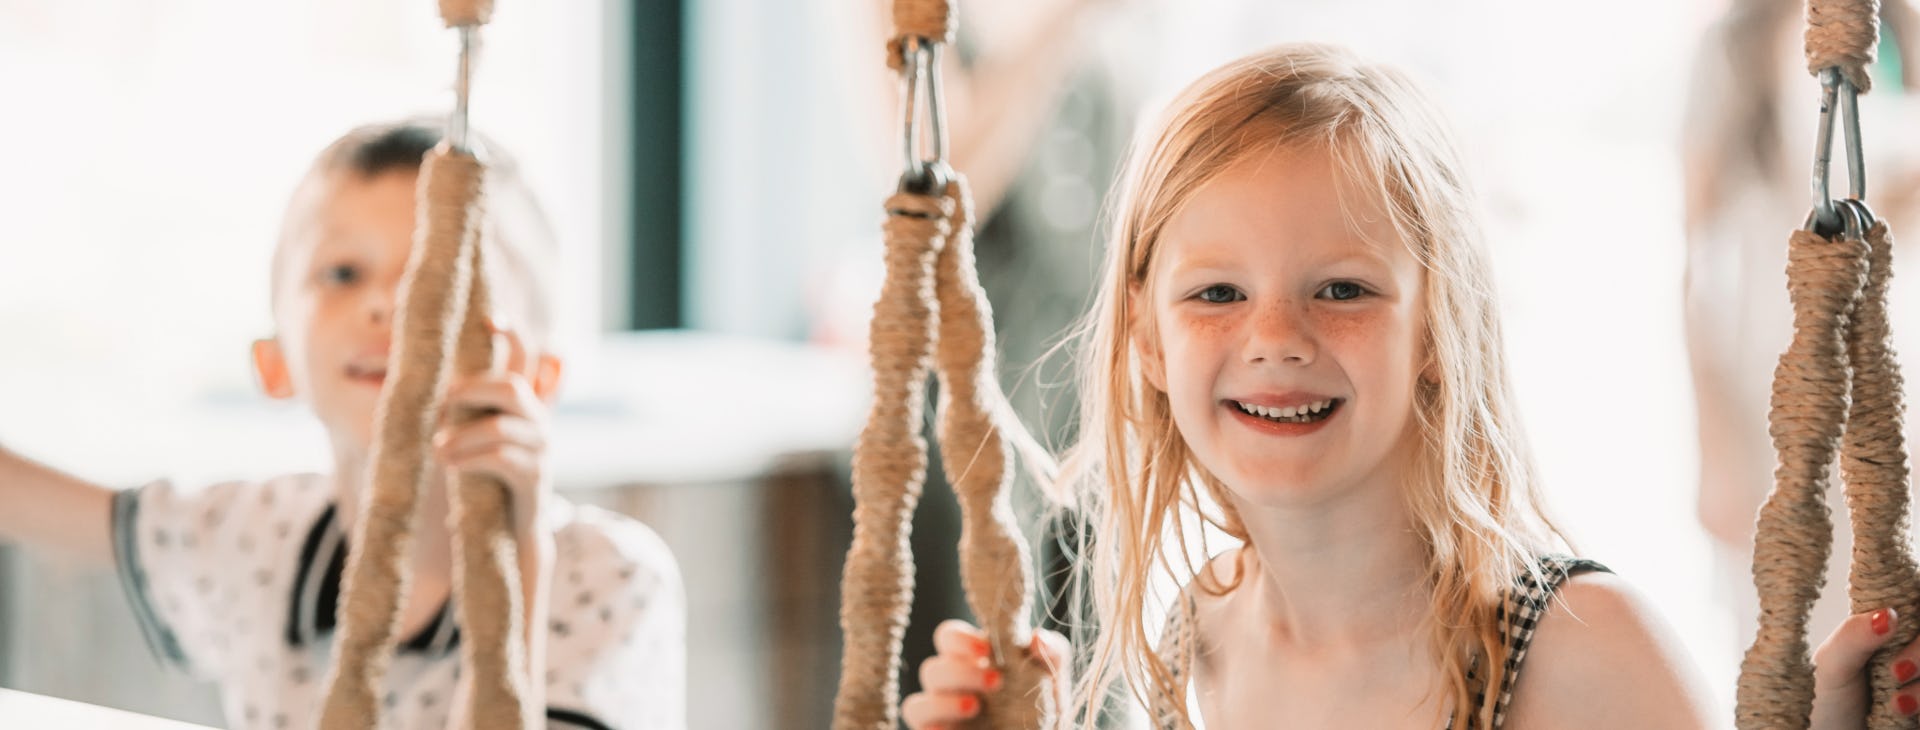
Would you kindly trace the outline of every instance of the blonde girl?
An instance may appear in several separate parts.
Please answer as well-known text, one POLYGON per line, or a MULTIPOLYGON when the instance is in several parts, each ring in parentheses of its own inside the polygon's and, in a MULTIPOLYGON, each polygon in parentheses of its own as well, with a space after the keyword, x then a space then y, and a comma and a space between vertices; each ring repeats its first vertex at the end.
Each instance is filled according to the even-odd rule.
MULTIPOLYGON (((1292 44, 1237 60, 1201 78, 1178 99, 1157 132, 1134 151, 1119 197, 1100 294, 1083 332, 1082 426, 1059 481, 1090 528, 1078 560, 1098 625, 1076 632, 1089 651, 1068 724, 1089 724, 1108 692, 1119 684, 1168 726, 1354 728, 1691 728, 1711 726, 1708 696, 1675 640, 1646 602, 1598 564, 1566 556, 1567 542, 1546 516, 1508 380, 1491 274, 1458 155, 1437 114, 1403 75, 1326 46, 1292 44), (1199 566, 1182 560, 1199 520, 1242 543, 1199 566), (1152 576, 1164 567, 1186 581, 1177 596, 1155 595, 1152 576)), ((920 668, 925 690, 902 703, 913 728, 944 727, 976 714, 998 685, 977 630, 953 620, 935 635, 939 654, 920 668)), ((1032 655, 1059 667, 1064 649, 1037 636, 1032 655)))

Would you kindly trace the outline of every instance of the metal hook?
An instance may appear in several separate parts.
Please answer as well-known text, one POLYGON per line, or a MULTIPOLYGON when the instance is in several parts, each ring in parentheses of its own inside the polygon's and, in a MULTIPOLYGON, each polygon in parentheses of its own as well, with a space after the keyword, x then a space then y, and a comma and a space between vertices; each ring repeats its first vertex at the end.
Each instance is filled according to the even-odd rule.
POLYGON ((1865 216, 1865 227, 1872 227, 1871 211, 1865 206, 1866 178, 1858 103, 1858 89, 1842 75, 1837 67, 1829 67, 1821 72, 1822 93, 1812 183, 1814 198, 1814 209, 1807 226, 1808 230, 1829 236, 1842 232, 1851 221, 1843 220, 1832 196, 1830 182, 1834 119, 1836 113, 1843 117, 1845 145, 1849 178, 1849 199, 1860 202, 1857 214, 1865 216))
POLYGON ((950 169, 947 164, 948 137, 945 122, 942 87, 939 73, 940 43, 925 38, 914 37, 906 39, 903 51, 908 61, 902 70, 904 120, 902 137, 905 166, 899 185, 901 191, 928 194, 943 188, 950 177, 950 169), (920 89, 924 86, 927 90, 925 103, 933 157, 923 157, 920 138, 920 89))
POLYGON ((463 152, 471 153, 469 141, 469 100, 474 52, 477 41, 477 26, 463 25, 457 28, 460 44, 460 49, 455 88, 455 107, 448 124, 448 140, 453 149, 463 152))

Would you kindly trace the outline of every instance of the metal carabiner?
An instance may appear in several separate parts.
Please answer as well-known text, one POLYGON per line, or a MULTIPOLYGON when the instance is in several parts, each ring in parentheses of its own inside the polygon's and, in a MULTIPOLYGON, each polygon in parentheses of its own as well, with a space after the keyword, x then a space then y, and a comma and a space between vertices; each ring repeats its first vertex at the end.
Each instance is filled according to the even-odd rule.
POLYGON ((947 161, 948 137, 946 128, 939 68, 941 44, 925 38, 911 37, 905 40, 903 51, 907 61, 902 68, 904 119, 902 137, 905 167, 898 186, 901 191, 931 195, 944 187, 951 176, 947 161), (925 103, 933 156, 923 157, 920 136, 921 87, 926 88, 925 103))
POLYGON ((457 26, 460 48, 455 88, 455 107, 449 119, 448 130, 448 142, 453 149, 463 152, 471 153, 469 138, 469 100, 473 61, 477 39, 477 27, 470 25, 457 26))
POLYGON ((1874 220, 1864 201, 1866 193, 1866 176, 1859 113, 1857 88, 1841 74, 1837 67, 1829 67, 1820 73, 1822 92, 1812 183, 1814 205, 1806 229, 1825 236, 1842 233, 1850 222, 1842 216, 1831 193, 1830 170, 1832 155, 1834 119, 1836 112, 1843 116, 1845 144, 1849 178, 1848 200, 1858 201, 1857 215, 1864 216, 1862 231, 1872 226, 1874 220))

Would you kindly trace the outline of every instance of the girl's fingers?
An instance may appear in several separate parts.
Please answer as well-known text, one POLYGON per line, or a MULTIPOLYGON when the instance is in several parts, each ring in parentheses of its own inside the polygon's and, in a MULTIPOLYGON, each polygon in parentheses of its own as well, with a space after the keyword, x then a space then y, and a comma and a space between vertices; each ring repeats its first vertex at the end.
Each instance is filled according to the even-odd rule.
POLYGON ((990 648, 984 632, 968 623, 957 619, 948 619, 935 628, 934 639, 936 652, 941 656, 970 657, 984 660, 990 653, 990 648))
POLYGON ((954 724, 974 717, 980 711, 980 697, 970 693, 949 693, 921 692, 908 696, 901 706, 902 716, 908 726, 917 730, 928 730, 933 727, 954 724))
POLYGON ((920 679, 922 687, 929 692, 942 693, 981 693, 997 689, 1003 680, 998 671, 987 666, 985 661, 976 658, 939 655, 925 660, 920 666, 920 679))
POLYGON ((1862 681, 1864 672, 1873 653, 1890 637, 1894 623, 1898 618, 1892 608, 1853 615, 1841 623, 1814 654, 1816 694, 1829 690, 1837 692, 1854 686, 1862 681))

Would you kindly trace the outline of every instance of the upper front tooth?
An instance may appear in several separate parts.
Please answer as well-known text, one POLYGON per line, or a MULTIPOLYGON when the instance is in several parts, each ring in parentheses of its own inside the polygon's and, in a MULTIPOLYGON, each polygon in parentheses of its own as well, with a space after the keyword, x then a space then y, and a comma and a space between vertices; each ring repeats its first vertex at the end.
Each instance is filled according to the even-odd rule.
POLYGON ((1278 409, 1277 415, 1279 417, 1288 418, 1293 417, 1298 413, 1294 407, 1284 407, 1278 409))

